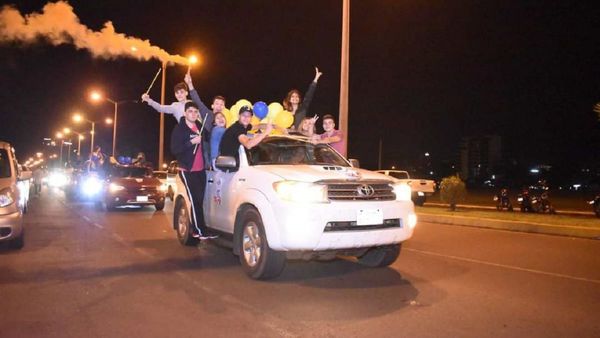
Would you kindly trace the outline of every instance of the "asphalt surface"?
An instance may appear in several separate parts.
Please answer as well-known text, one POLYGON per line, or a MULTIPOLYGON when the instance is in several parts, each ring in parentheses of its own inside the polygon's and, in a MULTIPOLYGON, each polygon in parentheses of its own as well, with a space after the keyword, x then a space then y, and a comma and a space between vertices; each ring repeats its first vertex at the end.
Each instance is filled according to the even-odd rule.
POLYGON ((33 199, 26 218, 27 234, 25 249, 11 252, 5 245, 0 246, 0 337, 190 337, 194 336, 279 337, 314 336, 318 337, 383 336, 454 337, 600 337, 600 241, 420 222, 413 238, 404 244, 401 256, 390 268, 372 269, 361 267, 348 258, 327 262, 291 261, 280 278, 265 282, 248 279, 229 250, 209 245, 181 247, 171 228, 172 203, 168 202, 164 212, 155 212, 152 207, 104 212, 87 203, 66 203, 60 193, 52 194, 45 190, 42 197, 33 199))

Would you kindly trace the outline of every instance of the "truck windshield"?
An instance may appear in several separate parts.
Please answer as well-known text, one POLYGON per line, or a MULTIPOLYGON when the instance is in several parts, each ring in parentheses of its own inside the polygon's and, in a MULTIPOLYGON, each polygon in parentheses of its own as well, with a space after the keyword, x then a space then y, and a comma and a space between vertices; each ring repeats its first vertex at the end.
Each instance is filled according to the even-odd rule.
POLYGON ((325 165, 350 166, 349 163, 329 146, 325 144, 313 144, 302 140, 279 137, 269 138, 263 141, 257 146, 248 151, 248 158, 251 165, 268 165, 279 164, 294 165, 298 164, 313 165, 325 165))
POLYGON ((0 149, 0 178, 7 178, 11 176, 11 168, 8 153, 5 149, 0 149))

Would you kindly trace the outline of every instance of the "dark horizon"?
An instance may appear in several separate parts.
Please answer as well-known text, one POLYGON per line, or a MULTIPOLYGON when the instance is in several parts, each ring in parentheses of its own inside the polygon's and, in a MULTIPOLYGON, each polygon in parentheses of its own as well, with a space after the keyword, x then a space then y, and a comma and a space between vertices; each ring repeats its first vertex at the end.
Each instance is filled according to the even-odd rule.
MULTIPOLYGON (((501 136, 505 161, 516 161, 524 165, 549 164, 564 172, 571 172, 584 166, 599 167, 600 127, 593 107, 600 99, 600 69, 596 64, 600 49, 597 39, 596 21, 600 14, 600 4, 540 2, 535 4, 502 1, 423 4, 416 1, 400 2, 382 1, 351 1, 350 90, 348 155, 359 159, 365 168, 377 167, 379 139, 383 138, 384 166, 416 164, 421 153, 430 152, 433 161, 451 161, 457 158, 461 137, 495 134, 501 136)), ((191 50, 201 54, 204 64, 193 72, 194 83, 206 104, 218 93, 226 96, 228 108, 238 100, 280 102, 292 87, 304 92, 314 75, 314 65, 323 71, 309 114, 338 116, 341 2, 332 0, 293 2, 282 1, 240 2, 231 0, 197 2, 182 9, 165 2, 150 2, 141 9, 123 2, 107 1, 100 3, 69 1, 82 23, 95 30, 111 20, 118 32, 150 41, 171 53, 185 55, 191 50)), ((2 117, 0 138, 13 143, 20 157, 30 156, 41 147, 42 138, 50 136, 60 127, 70 123, 67 118, 76 108, 97 118, 113 114, 111 104, 93 105, 86 100, 87 91, 93 87, 102 89, 115 100, 136 99, 144 92, 160 65, 158 61, 140 61, 124 58, 109 60, 93 58, 88 52, 69 45, 55 46, 41 42, 31 45, 5 43, 0 45, 0 113, 2 117)), ((119 107, 118 150, 129 155, 142 151, 156 164, 159 114, 143 104, 126 104, 119 107)), ((173 102, 172 86, 183 79, 186 67, 173 65, 167 69, 166 102, 173 102)), ((22 1, 15 6, 22 14, 41 11, 45 1, 22 1)), ((112 128, 98 129, 98 141, 108 151, 111 147, 112 128)), ((165 154, 168 159, 168 140, 175 119, 166 115, 165 154)), ((153 98, 160 99, 160 82, 150 92, 153 98)))

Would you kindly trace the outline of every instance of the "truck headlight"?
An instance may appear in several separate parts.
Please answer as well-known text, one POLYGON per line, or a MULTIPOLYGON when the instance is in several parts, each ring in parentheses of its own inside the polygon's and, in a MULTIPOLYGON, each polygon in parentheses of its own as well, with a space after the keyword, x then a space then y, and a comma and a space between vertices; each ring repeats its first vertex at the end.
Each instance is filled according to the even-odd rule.
POLYGON ((417 221, 417 215, 413 213, 410 213, 408 216, 408 225, 410 229, 414 229, 416 227, 417 221))
POLYGON ((82 192, 88 196, 92 196, 97 194, 101 191, 102 187, 102 184, 98 178, 94 177, 89 177, 84 181, 82 185, 82 192))
POLYGON ((281 181, 273 183, 273 187, 278 196, 283 200, 302 203, 328 203, 329 201, 327 197, 327 186, 322 184, 318 184, 306 182, 292 181, 281 181))
POLYGON ((410 201, 411 199, 411 189, 409 185, 405 183, 398 183, 393 185, 394 192, 396 196, 396 200, 401 201, 410 201))
POLYGON ((14 203, 14 199, 13 192, 9 189, 2 189, 4 190, 0 191, 0 207, 6 207, 14 203))
POLYGON ((122 186, 114 183, 110 183, 109 187, 109 191, 112 192, 116 192, 121 191, 125 189, 126 188, 122 186))

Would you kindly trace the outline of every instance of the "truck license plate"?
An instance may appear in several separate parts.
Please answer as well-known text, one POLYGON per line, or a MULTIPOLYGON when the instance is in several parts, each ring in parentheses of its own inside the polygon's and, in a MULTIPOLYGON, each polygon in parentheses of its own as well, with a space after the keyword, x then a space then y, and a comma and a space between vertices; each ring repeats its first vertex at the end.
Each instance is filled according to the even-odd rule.
POLYGON ((148 196, 137 196, 136 199, 137 202, 148 202, 148 196))
POLYGON ((356 222, 357 226, 368 225, 374 225, 383 224, 383 214, 381 209, 360 209, 357 211, 357 215, 356 222))

